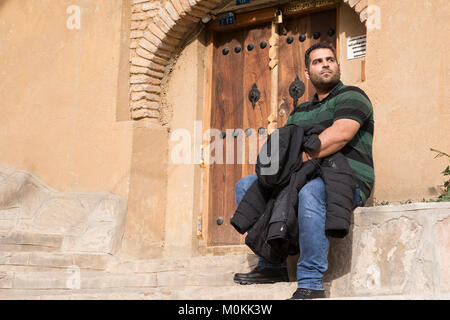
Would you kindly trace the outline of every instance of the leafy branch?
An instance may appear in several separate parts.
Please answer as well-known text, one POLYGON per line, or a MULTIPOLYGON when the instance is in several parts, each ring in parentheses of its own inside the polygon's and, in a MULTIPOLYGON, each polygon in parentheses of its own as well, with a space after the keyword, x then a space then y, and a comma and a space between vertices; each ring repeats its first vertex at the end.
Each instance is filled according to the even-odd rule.
MULTIPOLYGON (((446 181, 445 181, 443 186, 444 188, 444 193, 442 194, 438 197, 438 201, 450 201, 450 179, 446 181)), ((444 157, 444 156, 449 158, 450 160, 450 155, 444 152, 431 148, 429 149, 433 152, 436 152, 437 154, 434 158, 444 157)), ((445 176, 449 176, 450 174, 450 166, 447 166, 441 173, 445 176)))

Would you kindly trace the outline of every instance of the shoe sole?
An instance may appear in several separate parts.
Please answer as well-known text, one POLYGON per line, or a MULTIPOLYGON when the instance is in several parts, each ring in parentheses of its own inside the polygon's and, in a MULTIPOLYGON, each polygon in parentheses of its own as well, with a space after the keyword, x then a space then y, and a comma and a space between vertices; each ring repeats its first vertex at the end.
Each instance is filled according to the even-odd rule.
POLYGON ((234 280, 234 282, 239 284, 242 285, 260 284, 272 284, 282 282, 289 282, 289 280, 265 280, 261 281, 247 280, 234 280))

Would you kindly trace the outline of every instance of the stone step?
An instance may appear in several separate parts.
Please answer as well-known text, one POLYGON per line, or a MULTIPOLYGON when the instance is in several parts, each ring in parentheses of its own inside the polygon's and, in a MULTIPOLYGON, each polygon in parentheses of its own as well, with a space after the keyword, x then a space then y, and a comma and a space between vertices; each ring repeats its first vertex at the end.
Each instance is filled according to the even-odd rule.
POLYGON ((8 299, 19 300, 48 299, 48 300, 63 299, 71 299, 96 300, 101 299, 108 300, 156 300, 160 299, 175 300, 271 300, 283 300, 289 298, 295 290, 297 283, 285 283, 262 285, 242 286, 231 282, 227 284, 219 286, 187 286, 165 287, 153 287, 129 288, 131 287, 99 289, 85 288, 77 290, 44 290, 40 289, 30 290, 0 290, 0 300, 4 300, 8 299))
POLYGON ((108 272, 125 273, 140 273, 159 272, 163 271, 167 272, 176 271, 208 271, 217 273, 229 271, 238 272, 246 272, 252 269, 257 263, 257 257, 253 254, 232 254, 234 255, 214 256, 202 256, 186 258, 170 258, 164 259, 142 260, 128 261, 112 260, 107 269, 108 272))
POLYGON ((21 270, 14 270, 2 271, 0 274, 0 288, 7 289, 71 289, 75 288, 86 289, 119 288, 142 287, 172 287, 195 286, 207 286, 212 287, 233 284, 233 277, 237 268, 214 266, 192 267, 192 266, 181 269, 162 268, 156 272, 148 270, 139 273, 117 273, 94 271, 84 271, 75 265, 65 267, 65 272, 43 272, 39 271, 29 272, 25 272, 21 270))
POLYGON ((105 270, 110 262, 114 259, 111 255, 105 254, 75 253, 64 253, 42 252, 0 252, 0 271, 52 271, 56 272, 61 271, 65 271, 70 267, 74 267, 83 270, 105 270))
POLYGON ((109 273, 129 274, 140 273, 171 272, 180 272, 199 271, 213 273, 220 275, 220 273, 229 271, 238 272, 247 272, 255 266, 257 262, 256 256, 252 254, 240 255, 218 256, 210 256, 176 259, 172 258, 166 259, 140 260, 134 261, 120 261, 117 257, 107 254, 75 253, 49 252, 12 252, 8 251, 4 252, 0 252, 0 271, 17 271, 21 272, 32 271, 66 271, 68 267, 77 267, 81 269, 92 270, 103 270, 109 273))
MULTIPOLYGON (((196 286, 184 287, 148 288, 144 287, 140 288, 123 288, 64 290, 0 290, 0 300, 284 300, 290 298, 296 289, 296 282, 286 283, 242 286, 240 285, 230 285, 214 287, 196 286)), ((337 297, 329 297, 328 300, 450 300, 450 293, 435 294, 395 295, 359 296, 337 297)))
POLYGON ((55 289, 96 289, 119 288, 142 287, 157 287, 157 281, 156 274, 136 274, 132 275, 116 274, 110 274, 102 272, 83 272, 76 268, 68 268, 66 272, 4 272, 0 273, 0 288, 7 289, 46 289, 50 290, 55 289))
POLYGON ((59 235, 47 234, 30 233, 22 232, 13 232, 11 233, 0 233, 0 251, 21 252, 40 251, 47 252, 54 251, 58 251, 61 249, 63 242, 63 236, 59 235))

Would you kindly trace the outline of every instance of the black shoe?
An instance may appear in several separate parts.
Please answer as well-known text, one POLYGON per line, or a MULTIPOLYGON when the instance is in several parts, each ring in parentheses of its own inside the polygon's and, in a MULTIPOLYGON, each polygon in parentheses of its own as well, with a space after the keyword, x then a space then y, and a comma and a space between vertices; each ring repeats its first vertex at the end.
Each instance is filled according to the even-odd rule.
POLYGON ((326 298, 324 290, 314 290, 302 288, 298 288, 294 293, 292 297, 287 300, 300 300, 309 299, 326 298))
POLYGON ((234 282, 238 283, 242 285, 251 284, 264 284, 280 282, 289 282, 288 272, 286 267, 282 268, 270 268, 258 266, 248 273, 236 273, 234 276, 234 282))

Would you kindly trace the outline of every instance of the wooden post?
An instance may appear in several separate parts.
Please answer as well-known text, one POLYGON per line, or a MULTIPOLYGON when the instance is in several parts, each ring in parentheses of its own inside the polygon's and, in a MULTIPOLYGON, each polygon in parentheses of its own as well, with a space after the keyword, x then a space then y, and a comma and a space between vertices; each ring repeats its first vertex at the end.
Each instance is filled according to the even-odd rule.
POLYGON ((271 37, 269 41, 270 46, 269 53, 270 63, 269 61, 269 66, 271 70, 271 93, 270 110, 270 114, 268 118, 268 134, 270 134, 277 129, 277 123, 278 101, 278 79, 279 75, 278 72, 279 50, 279 42, 278 25, 273 18, 271 29, 271 37))

